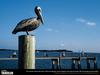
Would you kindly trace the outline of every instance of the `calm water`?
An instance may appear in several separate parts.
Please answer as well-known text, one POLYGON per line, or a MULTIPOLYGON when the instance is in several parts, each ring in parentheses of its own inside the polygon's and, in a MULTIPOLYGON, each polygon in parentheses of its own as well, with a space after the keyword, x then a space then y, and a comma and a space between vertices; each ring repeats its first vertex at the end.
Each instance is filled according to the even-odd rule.
MULTIPOLYGON (((18 61, 16 60, 4 60, 0 61, 0 69, 18 69, 18 61)), ((39 60, 40 59, 36 60, 36 69, 52 69, 52 61, 48 59, 49 60, 43 60, 41 59, 39 60)), ((72 61, 70 60, 61 60, 60 63, 61 69, 71 69, 72 61)), ((93 57, 95 56, 97 61, 97 68, 100 69, 100 53, 85 53, 84 56, 92 56, 90 57, 94 56, 93 57)), ((11 50, 13 51, 0 51, 0 58, 10 57, 15 51, 17 54, 18 57, 18 51, 11 50)), ((64 55, 69 56, 80 56, 80 53, 70 52, 66 52, 66 54, 64 55)), ((47 52, 48 56, 58 56, 61 54, 58 52, 48 52, 48 54, 47 52)), ((81 64, 82 69, 86 69, 87 67, 86 61, 84 59, 83 61, 82 59, 81 64)), ((44 56, 44 53, 42 52, 36 52, 36 57, 39 56, 44 56)), ((94 62, 90 61, 91 63, 91 67, 89 68, 93 69, 93 63, 94 62)))

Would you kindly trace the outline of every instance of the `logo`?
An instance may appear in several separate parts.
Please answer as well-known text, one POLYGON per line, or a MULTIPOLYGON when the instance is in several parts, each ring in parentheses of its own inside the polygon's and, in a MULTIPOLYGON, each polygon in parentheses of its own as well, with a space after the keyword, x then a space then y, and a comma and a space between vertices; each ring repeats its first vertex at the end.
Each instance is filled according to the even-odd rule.
POLYGON ((13 75, 13 72, 12 71, 2 70, 1 71, 1 75, 13 75))

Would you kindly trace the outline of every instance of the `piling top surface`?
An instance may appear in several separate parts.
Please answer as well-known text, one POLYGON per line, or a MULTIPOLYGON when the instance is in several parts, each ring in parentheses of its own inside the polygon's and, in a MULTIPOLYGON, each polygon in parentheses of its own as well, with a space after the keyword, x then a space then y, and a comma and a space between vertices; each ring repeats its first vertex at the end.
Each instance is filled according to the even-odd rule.
POLYGON ((20 35, 19 37, 31 36, 36 36, 34 35, 20 35))

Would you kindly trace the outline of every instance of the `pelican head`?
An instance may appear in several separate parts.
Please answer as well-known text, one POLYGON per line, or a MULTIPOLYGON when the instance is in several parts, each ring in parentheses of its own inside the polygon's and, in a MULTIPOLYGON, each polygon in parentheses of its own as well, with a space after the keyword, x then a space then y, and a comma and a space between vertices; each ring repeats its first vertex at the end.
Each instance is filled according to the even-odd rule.
POLYGON ((35 7, 35 12, 38 17, 39 20, 40 18, 42 25, 44 23, 43 20, 42 13, 42 9, 38 6, 35 7))

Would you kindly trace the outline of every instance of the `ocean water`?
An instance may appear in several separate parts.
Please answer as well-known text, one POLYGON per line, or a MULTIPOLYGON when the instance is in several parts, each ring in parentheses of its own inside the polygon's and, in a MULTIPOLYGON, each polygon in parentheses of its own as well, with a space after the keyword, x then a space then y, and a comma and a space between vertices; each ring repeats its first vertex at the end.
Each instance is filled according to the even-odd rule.
MULTIPOLYGON (((0 60, 0 69, 18 69, 18 60, 0 60)), ((49 60, 44 59, 46 60, 40 59, 36 59, 36 66, 35 64, 37 70, 38 69, 52 69, 52 61, 48 59, 49 60)), ((61 59, 60 61, 60 65, 61 69, 71 69, 72 67, 72 60, 67 60, 61 59)), ((18 51, 16 50, 17 51, 13 50, 7 50, 3 51, 0 51, 0 58, 4 58, 11 57, 11 56, 15 51, 17 54, 17 58, 18 56, 18 51)), ((100 69, 100 53, 85 53, 84 56, 96 57, 97 65, 97 69, 100 69)), ((82 54, 75 52, 67 52, 64 54, 68 57, 73 56, 79 56, 82 54)), ((50 56, 58 56, 62 53, 56 52, 47 52, 47 55, 50 56)), ((87 65, 86 60, 82 60, 81 63, 81 67, 82 69, 86 69, 87 67, 87 65)), ((36 52, 36 57, 43 56, 44 56, 45 53, 43 52, 36 52)), ((90 67, 90 69, 93 69, 94 67, 93 61, 89 61, 91 62, 90 67)))

